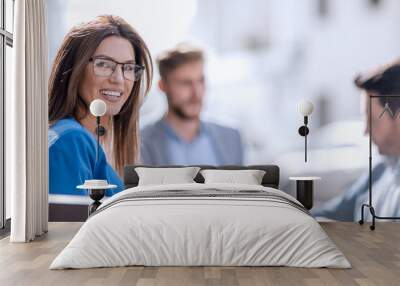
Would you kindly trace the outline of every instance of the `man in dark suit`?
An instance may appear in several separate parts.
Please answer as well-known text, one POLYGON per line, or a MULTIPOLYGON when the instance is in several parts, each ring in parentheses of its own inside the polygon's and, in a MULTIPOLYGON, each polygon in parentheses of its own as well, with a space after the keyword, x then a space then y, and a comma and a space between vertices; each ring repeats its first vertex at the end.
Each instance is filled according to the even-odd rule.
MULTIPOLYGON (((394 97, 385 97, 385 95, 400 95, 400 60, 391 64, 380 68, 371 73, 358 76, 355 81, 356 86, 360 88, 363 92, 364 103, 368 103, 371 99, 371 112, 369 109, 369 104, 364 104, 366 125, 365 134, 371 133, 371 137, 383 159, 373 166, 372 175, 373 197, 375 210, 378 216, 400 216, 400 102, 400 98, 394 97), (371 116, 372 126, 369 126, 369 116, 371 116), (370 98, 371 95, 378 95, 378 98, 370 98)), ((333 199, 327 203, 322 208, 311 210, 314 216, 346 221, 359 221, 361 214, 361 204, 368 202, 368 194, 369 186, 368 181, 369 177, 367 172, 348 190, 339 197, 333 199)), ((365 211, 367 221, 370 217, 368 211, 365 211)))
POLYGON ((141 131, 141 160, 143 164, 154 165, 225 165, 232 164, 239 165, 243 163, 243 151, 240 134, 237 130, 212 123, 202 121, 200 118, 205 92, 204 59, 202 50, 185 44, 181 44, 174 48, 165 52, 158 57, 157 62, 160 75, 159 88, 166 95, 168 102, 168 111, 162 119, 151 125, 145 127, 141 131))

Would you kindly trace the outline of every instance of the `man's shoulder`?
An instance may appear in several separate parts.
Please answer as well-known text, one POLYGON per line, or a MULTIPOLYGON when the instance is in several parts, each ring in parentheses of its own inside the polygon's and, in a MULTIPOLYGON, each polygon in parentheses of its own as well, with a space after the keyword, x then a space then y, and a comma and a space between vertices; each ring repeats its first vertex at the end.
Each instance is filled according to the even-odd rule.
POLYGON ((221 160, 220 164, 225 164, 241 165, 243 162, 243 150, 242 139, 238 130, 234 128, 214 123, 207 122, 202 124, 207 131, 207 133, 212 139, 215 144, 215 149, 222 161, 221 160))
POLYGON ((141 133, 140 135, 143 140, 149 140, 147 139, 153 140, 155 135, 156 136, 158 135, 162 132, 163 128, 161 120, 162 121, 161 119, 155 122, 148 124, 142 127, 140 131, 141 133))
POLYGON ((219 123, 206 122, 202 121, 203 126, 208 129, 214 131, 218 132, 216 133, 221 133, 235 135, 235 136, 239 135, 239 131, 237 129, 230 127, 218 124, 219 123))

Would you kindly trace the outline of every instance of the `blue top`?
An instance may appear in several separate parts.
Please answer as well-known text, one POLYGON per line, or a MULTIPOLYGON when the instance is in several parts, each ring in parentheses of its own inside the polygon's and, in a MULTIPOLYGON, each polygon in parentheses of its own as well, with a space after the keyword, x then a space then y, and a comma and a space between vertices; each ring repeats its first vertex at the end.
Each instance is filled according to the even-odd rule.
POLYGON ((75 188, 86 180, 93 179, 100 179, 107 180, 109 184, 115 184, 119 188, 106 190, 106 196, 111 196, 116 193, 123 190, 123 183, 116 172, 107 161, 101 145, 99 149, 99 159, 96 163, 96 156, 97 142, 94 136, 85 128, 72 118, 67 118, 58 121, 49 128, 48 136, 49 154, 49 194, 76 195, 83 195, 87 196, 87 191, 75 188))
POLYGON ((240 135, 237 130, 216 124, 207 122, 201 121, 199 131, 196 137, 190 142, 180 138, 166 120, 167 119, 163 118, 153 124, 144 127, 141 131, 141 159, 143 164, 150 165, 239 165, 243 164, 243 148, 240 135))

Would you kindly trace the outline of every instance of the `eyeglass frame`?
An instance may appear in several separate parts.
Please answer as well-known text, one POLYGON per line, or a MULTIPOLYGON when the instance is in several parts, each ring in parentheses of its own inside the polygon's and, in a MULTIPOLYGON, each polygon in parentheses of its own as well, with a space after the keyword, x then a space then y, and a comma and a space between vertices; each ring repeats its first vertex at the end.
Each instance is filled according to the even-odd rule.
POLYGON ((145 70, 145 66, 134 63, 124 62, 126 63, 115 61, 115 60, 108 57, 102 56, 98 56, 96 57, 91 57, 89 60, 89 62, 93 62, 93 64, 96 59, 101 59, 105 60, 110 61, 116 64, 110 75, 107 76, 103 75, 96 74, 95 69, 95 65, 93 65, 93 71, 96 76, 104 77, 106 78, 111 77, 117 68, 118 64, 122 66, 122 72, 124 79, 134 82, 139 80, 140 79, 142 75, 144 70, 145 70), (123 67, 127 64, 135 65, 133 66, 135 67, 139 67, 140 72, 141 72, 139 77, 136 79, 130 79, 125 76, 125 71, 123 67))

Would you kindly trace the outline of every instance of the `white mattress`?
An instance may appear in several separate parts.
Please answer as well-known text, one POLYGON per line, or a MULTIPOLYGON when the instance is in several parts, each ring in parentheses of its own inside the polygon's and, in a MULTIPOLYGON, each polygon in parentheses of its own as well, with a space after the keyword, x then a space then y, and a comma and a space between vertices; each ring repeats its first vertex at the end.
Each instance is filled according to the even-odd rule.
POLYGON ((221 191, 260 190, 283 197, 299 204, 294 198, 276 189, 251 185, 211 184, 192 184, 135 187, 119 193, 103 203, 98 213, 88 219, 72 240, 51 264, 50 269, 104 267, 135 265, 156 266, 193 266, 197 265, 232 266, 280 266, 350 268, 350 264, 313 217, 293 206, 277 201, 258 198, 214 197, 190 197, 156 198, 125 200, 115 203, 122 197, 147 191, 184 190, 201 191, 205 189, 213 189, 221 191))

